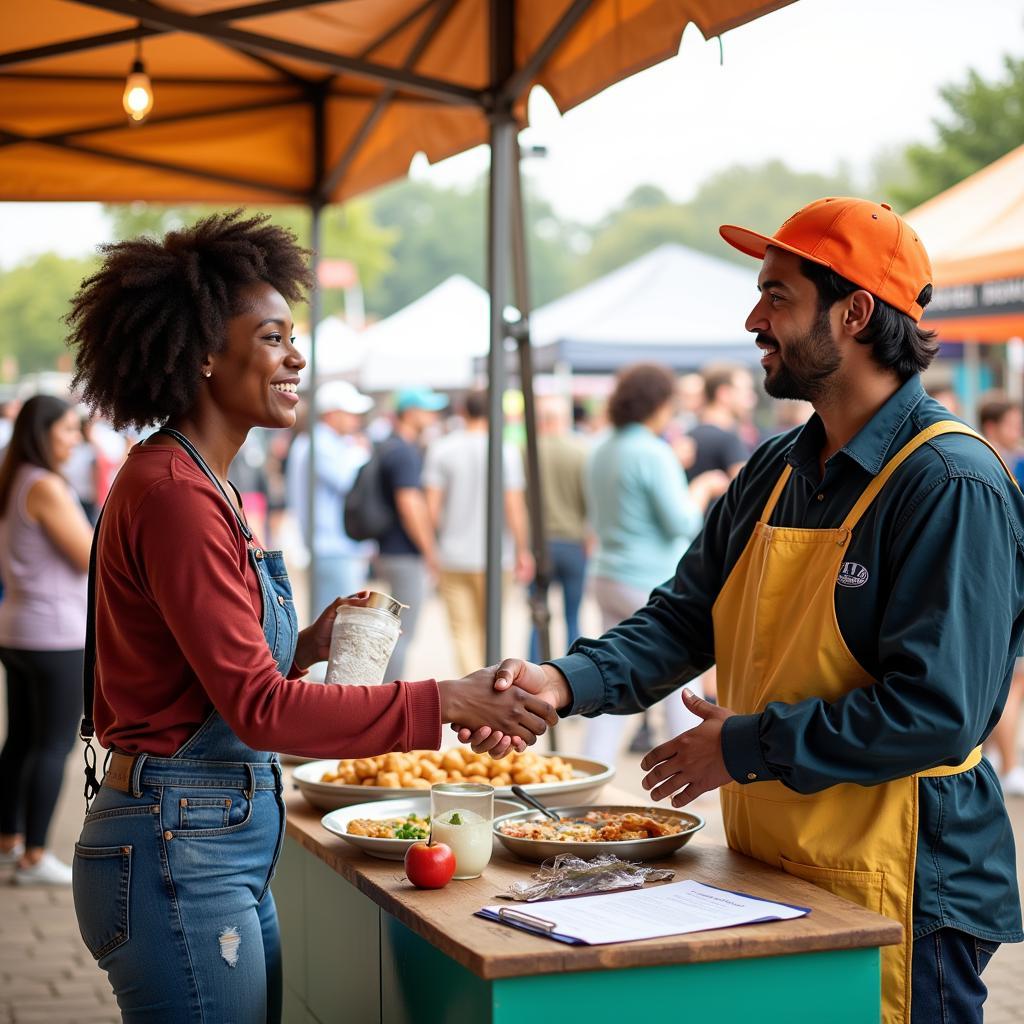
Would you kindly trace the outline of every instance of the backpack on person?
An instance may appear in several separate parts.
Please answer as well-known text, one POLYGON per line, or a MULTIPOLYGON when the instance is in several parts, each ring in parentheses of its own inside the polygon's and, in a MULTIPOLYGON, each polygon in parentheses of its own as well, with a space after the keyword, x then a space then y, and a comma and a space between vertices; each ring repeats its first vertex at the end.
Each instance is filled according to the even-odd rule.
POLYGON ((382 461, 389 442, 385 441, 375 447, 368 461, 361 466, 344 501, 343 522, 345 533, 354 541, 378 540, 392 529, 397 523, 397 513, 391 495, 387 493, 382 461))

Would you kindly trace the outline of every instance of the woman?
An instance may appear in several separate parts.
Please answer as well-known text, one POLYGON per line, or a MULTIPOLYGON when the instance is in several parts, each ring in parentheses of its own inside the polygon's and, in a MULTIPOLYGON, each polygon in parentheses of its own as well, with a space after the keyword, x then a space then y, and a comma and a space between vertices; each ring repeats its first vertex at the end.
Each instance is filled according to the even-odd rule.
MULTIPOLYGON (((606 632, 647 603, 649 592, 665 581, 666 566, 674 566, 701 528, 705 506, 728 485, 722 473, 703 473, 689 489, 679 460, 661 436, 672 418, 675 377, 669 369, 655 364, 637 364, 621 372, 609 401, 608 412, 614 431, 591 453, 586 472, 587 505, 599 544, 591 566, 591 586, 601 612, 601 632, 606 632)), ((585 755, 612 763, 616 760, 626 719, 620 716, 603 715, 588 722, 585 755)), ((686 710, 677 696, 662 702, 672 736, 690 727, 698 721, 686 710)), ((698 679, 688 685, 701 696, 698 679)))
POLYGON ((279 553, 265 551, 246 525, 238 495, 225 475, 251 428, 292 428, 303 359, 293 344, 290 306, 310 283, 303 255, 289 232, 238 212, 208 218, 161 241, 145 239, 105 246, 105 262, 75 298, 69 320, 78 350, 76 379, 88 401, 119 427, 159 422, 165 427, 132 449, 110 492, 97 533, 95 576, 95 672, 86 671, 97 735, 114 752, 101 788, 87 814, 74 860, 74 897, 82 937, 111 981, 125 1021, 251 1022, 280 1019, 280 955, 275 907, 269 886, 283 838, 284 808, 276 750, 318 757, 356 756, 439 745, 442 721, 492 726, 496 753, 518 740, 532 742, 554 712, 522 693, 501 706, 489 700, 492 672, 481 671, 466 680, 327 687, 301 681, 308 666, 327 657, 335 600, 308 629, 298 630, 289 582, 279 553))
POLYGON ((81 439, 78 415, 66 401, 43 394, 29 399, 18 414, 0 471, 0 575, 6 586, 0 608, 0 655, 7 677, 7 738, 0 756, 0 861, 15 864, 15 884, 71 885, 71 869, 46 848, 46 839, 81 711, 81 680, 86 621, 86 577, 92 531, 81 506, 60 471, 81 439))

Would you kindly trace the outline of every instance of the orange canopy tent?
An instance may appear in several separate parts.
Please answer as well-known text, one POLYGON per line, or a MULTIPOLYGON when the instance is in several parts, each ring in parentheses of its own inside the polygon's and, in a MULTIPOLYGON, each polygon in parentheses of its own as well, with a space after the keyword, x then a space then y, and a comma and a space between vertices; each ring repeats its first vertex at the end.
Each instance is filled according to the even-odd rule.
POLYGON ((1024 145, 906 214, 906 218, 920 234, 932 258, 935 292, 923 319, 923 325, 938 331, 942 340, 969 342, 1004 342, 1012 338, 1024 338, 1024 145))
MULTIPOLYGON (((517 136, 530 87, 540 83, 564 112, 615 82, 675 54, 684 28, 692 20, 709 38, 786 5, 792 0, 262 0, 241 4, 233 0, 5 0, 0 58, 0 199, 309 204, 313 214, 312 248, 318 250, 321 208, 404 175, 417 151, 435 161, 488 141, 492 150, 488 235, 488 280, 491 308, 487 657, 497 658, 500 637, 503 347, 510 330, 502 315, 510 296, 524 314, 528 311, 517 136), (155 104, 144 125, 131 125, 121 110, 122 90, 135 60, 141 60, 152 82, 155 104)), ((536 480, 527 320, 517 325, 528 427, 529 477, 536 480)), ((543 567, 543 545, 536 487, 531 488, 531 527, 543 567)), ((316 388, 315 337, 306 379, 316 388)), ((311 301, 311 324, 320 322, 317 293, 311 301)))

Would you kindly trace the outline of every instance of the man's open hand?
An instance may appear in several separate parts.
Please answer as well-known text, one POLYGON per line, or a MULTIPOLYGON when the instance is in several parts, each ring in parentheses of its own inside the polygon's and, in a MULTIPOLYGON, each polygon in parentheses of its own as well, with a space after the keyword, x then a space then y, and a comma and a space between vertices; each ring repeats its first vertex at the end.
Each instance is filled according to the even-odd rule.
POLYGON ((735 712, 709 703, 684 688, 682 695, 684 707, 703 720, 700 724, 650 751, 642 760, 641 767, 649 773, 642 780, 643 789, 650 790, 652 798, 658 801, 674 793, 671 803, 675 807, 683 807, 700 795, 718 788, 733 780, 726 768, 721 747, 722 723, 735 712))

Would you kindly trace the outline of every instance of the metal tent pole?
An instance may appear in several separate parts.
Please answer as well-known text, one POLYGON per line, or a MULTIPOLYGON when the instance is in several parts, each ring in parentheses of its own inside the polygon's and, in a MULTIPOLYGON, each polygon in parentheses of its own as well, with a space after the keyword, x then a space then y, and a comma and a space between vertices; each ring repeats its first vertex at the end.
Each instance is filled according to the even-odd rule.
POLYGON ((316 425, 317 421, 316 394, 318 385, 317 372, 317 324, 321 318, 322 296, 318 277, 322 236, 322 204, 316 202, 311 204, 310 242, 313 283, 309 297, 310 337, 309 356, 307 368, 308 392, 308 432, 309 436, 307 492, 306 496, 309 552, 308 581, 309 622, 313 622, 323 609, 316 607, 317 535, 315 526, 316 470, 316 425))
POLYGON ((313 150, 312 185, 310 196, 310 237, 312 286, 309 298, 310 338, 310 352, 307 371, 309 401, 308 418, 309 445, 308 450, 307 515, 309 542, 308 589, 309 621, 313 622, 323 609, 316 607, 317 539, 315 525, 316 463, 315 429, 317 421, 316 394, 318 385, 317 368, 317 328, 322 312, 322 294, 319 278, 319 270, 322 246, 322 214, 328 198, 323 193, 326 148, 325 91, 322 87, 314 93, 312 105, 313 150))
POLYGON ((508 292, 512 189, 512 162, 515 155, 516 130, 511 101, 501 99, 501 88, 514 71, 514 27, 515 5, 503 0, 490 0, 491 80, 496 103, 489 113, 491 158, 488 203, 488 245, 487 276, 490 295, 490 347, 488 359, 489 393, 489 422, 487 496, 486 589, 486 660, 491 665, 501 658, 502 588, 502 540, 504 524, 504 481, 502 452, 504 425, 503 401, 506 379, 504 348, 506 330, 503 313, 508 292))
MULTIPOLYGON (((513 200, 512 223, 512 243, 514 292, 520 319, 513 330, 518 349, 520 380, 524 403, 524 419, 526 440, 527 513, 535 565, 535 575, 529 598, 532 625, 537 632, 539 656, 542 662, 551 659, 550 616, 548 594, 550 583, 550 563, 543 512, 543 492, 540 472, 532 353, 529 320, 532 306, 529 285, 525 206, 523 196, 520 147, 516 138, 513 148, 511 172, 513 200)), ((556 727, 550 729, 551 750, 558 750, 556 727)))

